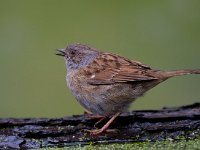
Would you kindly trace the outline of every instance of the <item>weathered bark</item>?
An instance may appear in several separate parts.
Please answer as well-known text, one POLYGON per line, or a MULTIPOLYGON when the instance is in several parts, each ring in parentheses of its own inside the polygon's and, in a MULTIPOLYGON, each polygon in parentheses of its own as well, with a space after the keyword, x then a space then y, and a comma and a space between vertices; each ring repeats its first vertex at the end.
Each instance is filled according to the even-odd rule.
MULTIPOLYGON (((152 141, 168 139, 179 139, 180 137, 189 138, 194 138, 199 137, 200 133, 200 103, 195 103, 195 104, 187 106, 176 108, 164 108, 161 110, 154 110, 134 111, 127 113, 122 114, 121 116, 116 119, 110 127, 113 131, 107 132, 97 136, 92 136, 84 131, 86 129, 93 129, 93 126, 98 119, 96 119, 83 115, 61 118, 54 118, 50 119, 44 118, 26 118, 22 119, 8 118, 4 118, 0 119, 0 149, 23 148, 29 148, 56 147, 70 146, 79 144, 82 145, 86 145, 92 142, 92 143, 96 144, 101 143, 118 143, 144 141, 152 141)), ((98 127, 102 126, 106 122, 101 122, 98 127)))

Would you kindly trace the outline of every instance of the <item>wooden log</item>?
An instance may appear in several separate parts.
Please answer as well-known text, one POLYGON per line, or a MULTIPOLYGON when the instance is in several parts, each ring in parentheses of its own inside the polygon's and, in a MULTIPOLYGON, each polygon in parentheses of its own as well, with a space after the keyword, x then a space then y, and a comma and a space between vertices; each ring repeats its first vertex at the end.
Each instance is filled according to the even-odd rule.
MULTIPOLYGON (((113 131, 106 132, 100 135, 96 136, 92 136, 83 130, 89 130, 94 129, 94 124, 99 120, 96 118, 92 118, 91 115, 78 115, 69 117, 59 118, 0 118, 0 149, 22 149, 54 147, 59 147, 79 145, 86 145, 91 143, 96 144, 122 143, 144 141, 155 141, 159 140, 172 139, 177 140, 183 137, 187 139, 192 139, 200 136, 200 103, 196 103, 191 105, 175 108, 164 108, 161 110, 147 110, 135 111, 124 113, 114 121, 110 128, 113 131)), ((101 122, 97 127, 101 127, 107 120, 105 122, 101 122)))

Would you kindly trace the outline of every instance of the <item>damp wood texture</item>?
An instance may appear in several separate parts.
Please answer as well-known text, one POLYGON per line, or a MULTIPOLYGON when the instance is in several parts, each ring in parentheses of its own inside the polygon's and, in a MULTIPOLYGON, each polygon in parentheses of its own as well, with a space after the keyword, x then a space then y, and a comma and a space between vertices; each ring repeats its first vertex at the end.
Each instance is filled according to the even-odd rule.
MULTIPOLYGON (((178 140, 181 138, 189 139, 193 139, 199 137, 200 133, 200 103, 196 103, 191 105, 174 108, 164 108, 161 110, 147 110, 135 111, 124 113, 113 122, 108 131, 100 135, 92 136, 84 130, 89 130, 94 129, 94 124, 99 120, 91 115, 79 115, 61 118, 0 118, 0 149, 22 149, 56 147, 60 147, 81 145, 82 146, 90 144, 129 143, 136 142, 165 140, 167 139, 178 140)), ((99 128, 108 120, 105 120, 105 122, 101 122, 97 127, 99 128)))

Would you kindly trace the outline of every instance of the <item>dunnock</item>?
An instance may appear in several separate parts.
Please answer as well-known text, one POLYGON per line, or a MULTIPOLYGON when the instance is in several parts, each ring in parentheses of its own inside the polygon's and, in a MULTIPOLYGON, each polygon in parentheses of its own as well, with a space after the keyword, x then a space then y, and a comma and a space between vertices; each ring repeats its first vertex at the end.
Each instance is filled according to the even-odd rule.
POLYGON ((144 93, 160 83, 171 77, 189 74, 200 74, 200 69, 194 70, 190 69, 186 70, 164 71, 151 69, 149 66, 145 65, 140 62, 134 60, 130 60, 115 54, 108 53, 99 51, 98 49, 92 48, 86 45, 78 44, 72 44, 63 49, 57 49, 58 52, 57 55, 64 56, 67 68, 67 84, 72 93, 81 105, 88 110, 95 114, 102 116, 113 116, 101 129, 94 130, 90 130, 91 134, 99 134, 106 130, 115 118, 121 114, 119 113, 126 111, 130 104, 137 98, 143 95, 144 93))

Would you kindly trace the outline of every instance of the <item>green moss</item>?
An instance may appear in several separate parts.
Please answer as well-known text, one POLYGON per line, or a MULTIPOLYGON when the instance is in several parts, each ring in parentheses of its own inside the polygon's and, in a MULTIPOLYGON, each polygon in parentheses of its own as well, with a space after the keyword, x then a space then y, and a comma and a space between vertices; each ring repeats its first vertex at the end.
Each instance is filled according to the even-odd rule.
POLYGON ((184 150, 195 150, 200 149, 200 138, 196 139, 190 140, 182 140, 176 141, 170 140, 153 142, 141 142, 125 144, 118 144, 100 145, 93 145, 93 143, 91 143, 87 146, 83 147, 79 146, 74 147, 56 148, 50 148, 47 150, 52 150, 56 149, 61 150, 95 150, 116 150, 120 149, 127 150, 148 150, 169 150, 173 149, 180 150, 186 149, 184 150))

